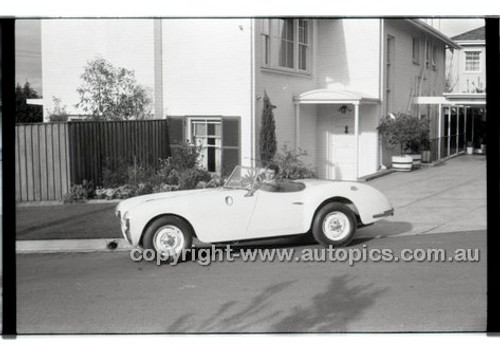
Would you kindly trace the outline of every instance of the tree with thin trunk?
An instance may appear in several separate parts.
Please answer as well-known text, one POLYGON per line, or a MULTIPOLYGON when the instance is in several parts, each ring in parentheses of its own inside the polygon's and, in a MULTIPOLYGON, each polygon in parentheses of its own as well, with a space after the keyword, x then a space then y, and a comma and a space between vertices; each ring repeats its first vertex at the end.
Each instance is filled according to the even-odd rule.
POLYGON ((80 96, 80 102, 75 106, 82 109, 87 116, 92 120, 124 120, 135 119, 140 120, 149 118, 151 115, 151 99, 146 89, 139 85, 135 77, 134 71, 120 67, 116 67, 103 58, 98 57, 88 62, 81 77, 84 83, 76 90, 80 96))
POLYGON ((260 155, 261 161, 264 166, 268 165, 273 159, 276 152, 277 146, 276 136, 275 129, 275 123, 273 111, 276 107, 271 102, 266 92, 264 92, 264 97, 262 115, 262 120, 260 132, 260 155))

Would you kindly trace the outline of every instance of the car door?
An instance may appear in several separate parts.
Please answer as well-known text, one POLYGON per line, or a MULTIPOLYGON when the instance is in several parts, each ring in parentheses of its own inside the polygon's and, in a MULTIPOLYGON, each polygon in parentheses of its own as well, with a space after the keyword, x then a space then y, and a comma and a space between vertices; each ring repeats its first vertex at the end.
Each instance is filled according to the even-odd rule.
POLYGON ((304 208, 305 206, 304 191, 294 192, 270 192, 262 190, 257 190, 254 195, 256 202, 252 217, 248 226, 248 237, 250 238, 278 236, 288 234, 296 234, 304 232, 304 208))
POLYGON ((247 235, 248 225, 252 216, 256 201, 256 197, 252 196, 245 196, 249 191, 242 189, 227 189, 221 188, 220 190, 211 194, 207 197, 200 197, 192 207, 201 210, 192 216, 193 225, 199 239, 204 242, 220 242, 244 239, 247 235))

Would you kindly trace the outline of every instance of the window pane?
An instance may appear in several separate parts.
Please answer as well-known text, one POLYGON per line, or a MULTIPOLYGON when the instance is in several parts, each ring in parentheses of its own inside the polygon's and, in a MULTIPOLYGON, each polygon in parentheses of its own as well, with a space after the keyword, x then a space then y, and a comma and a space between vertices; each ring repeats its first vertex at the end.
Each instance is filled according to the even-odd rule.
POLYGON ((194 123, 194 135, 197 136, 204 136, 207 134, 206 131, 206 124, 204 123, 196 122, 198 123, 194 123))
POLYGON ((270 65, 270 37, 267 35, 262 35, 261 38, 261 50, 262 60, 262 64, 266 65, 270 65))
POLYGON ((286 32, 285 30, 287 40, 292 41, 294 40, 294 30, 293 19, 286 19, 285 22, 286 32))
POLYGON ((207 135, 213 136, 215 133, 215 124, 214 126, 213 122, 209 122, 207 125, 208 131, 207 130, 207 135))
POLYGON ((307 56, 308 50, 307 46, 303 45, 300 45, 299 48, 299 69, 302 70, 307 70, 307 56))
POLYGON ((206 165, 207 171, 211 172, 215 172, 216 170, 216 148, 214 147, 207 147, 206 158, 206 165))
POLYGON ((280 66, 292 68, 294 67, 294 33, 293 20, 281 20, 282 27, 281 29, 281 33, 280 58, 279 62, 280 66))
POLYGON ((305 20, 299 20, 299 43, 306 44, 308 43, 308 22, 305 20))
POLYGON ((413 38, 413 47, 412 52, 413 62, 418 63, 419 63, 419 41, 417 38, 413 38))
POLYGON ((480 69, 480 64, 479 57, 480 53, 478 52, 465 52, 466 56, 466 71, 479 71, 480 69))

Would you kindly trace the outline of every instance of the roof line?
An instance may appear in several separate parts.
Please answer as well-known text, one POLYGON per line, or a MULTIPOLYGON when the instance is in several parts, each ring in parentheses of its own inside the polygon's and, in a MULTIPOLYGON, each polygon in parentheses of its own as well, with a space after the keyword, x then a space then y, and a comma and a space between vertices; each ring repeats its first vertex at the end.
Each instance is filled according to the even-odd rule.
POLYGON ((444 34, 428 24, 418 19, 406 19, 406 20, 420 29, 436 37, 447 44, 455 49, 461 49, 461 46, 444 34))

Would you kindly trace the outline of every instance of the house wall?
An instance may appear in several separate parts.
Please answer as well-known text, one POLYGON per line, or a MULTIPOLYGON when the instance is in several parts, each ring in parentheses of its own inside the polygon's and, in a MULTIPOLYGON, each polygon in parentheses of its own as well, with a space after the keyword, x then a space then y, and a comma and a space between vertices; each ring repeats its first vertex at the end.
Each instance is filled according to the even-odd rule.
MULTIPOLYGON (((384 25, 385 39, 388 35, 392 35, 395 39, 395 59, 393 64, 394 68, 393 95, 392 103, 388 112, 394 113, 403 112, 417 113, 416 106, 411 106, 411 100, 416 96, 434 96, 441 95, 445 87, 445 48, 444 43, 419 30, 404 20, 384 20, 385 26, 384 25), (435 69, 431 66, 426 68, 425 61, 425 44, 426 40, 430 41, 431 46, 436 45, 438 49, 435 69), (420 46, 418 64, 413 62, 412 53, 412 37, 418 37, 420 46)), ((424 110, 419 114, 427 114, 424 110)))
POLYGON ((452 63, 451 67, 454 71, 455 75, 453 76, 455 80, 452 91, 459 93, 475 93, 475 88, 479 88, 485 91, 486 77, 486 62, 485 47, 484 43, 475 45, 468 43, 458 42, 458 44, 462 45, 463 49, 455 51, 454 55, 452 57, 452 63), (480 72, 465 72, 465 51, 480 51, 480 72))
POLYGON ((252 31, 252 21, 248 19, 169 19, 162 22, 163 54, 163 64, 164 114, 179 116, 237 116, 241 118, 241 160, 243 165, 251 165, 252 129, 252 61, 251 45, 252 31))
MULTIPOLYGON (((438 110, 436 106, 416 105, 411 103, 415 96, 440 96, 445 90, 445 77, 446 73, 445 56, 445 44, 431 35, 427 34, 404 20, 386 19, 384 23, 384 42, 389 34, 394 37, 394 61, 392 65, 395 79, 393 80, 392 95, 388 109, 384 103, 382 109, 382 114, 391 113, 396 114, 400 112, 430 118, 431 129, 430 138, 436 138, 438 133, 438 110), (433 45, 437 46, 436 66, 426 65, 426 41, 429 41, 431 50, 433 45), (412 55, 413 36, 419 39, 419 58, 418 63, 414 63, 412 55)), ((398 148, 390 149, 383 146, 382 151, 382 165, 391 166, 391 156, 400 153, 398 148)), ((385 101, 386 82, 384 78, 382 84, 384 95, 383 100, 385 101)), ((388 73, 384 64, 383 78, 388 73)), ((383 51, 386 56, 386 46, 383 51)))
POLYGON ((83 114, 82 109, 78 109, 73 105, 79 102, 79 96, 76 90, 82 83, 81 76, 88 61, 100 56, 116 66, 134 70, 137 81, 147 89, 153 98, 154 79, 153 54, 154 48, 153 21, 149 19, 121 19, 117 20, 85 19, 58 20, 41 20, 42 40, 42 58, 44 113, 44 119, 48 118, 48 110, 52 111, 54 107, 53 96, 61 100, 61 107, 66 106, 67 112, 71 115, 83 114))
POLYGON ((380 98, 380 77, 379 73, 380 63, 380 19, 353 19, 331 20, 317 20, 318 40, 317 74, 318 88, 342 89, 363 92, 376 98, 380 98))

